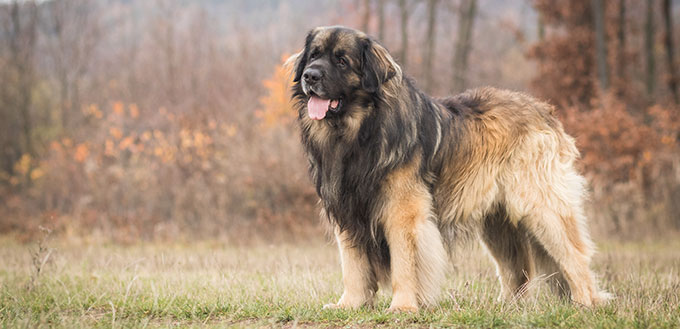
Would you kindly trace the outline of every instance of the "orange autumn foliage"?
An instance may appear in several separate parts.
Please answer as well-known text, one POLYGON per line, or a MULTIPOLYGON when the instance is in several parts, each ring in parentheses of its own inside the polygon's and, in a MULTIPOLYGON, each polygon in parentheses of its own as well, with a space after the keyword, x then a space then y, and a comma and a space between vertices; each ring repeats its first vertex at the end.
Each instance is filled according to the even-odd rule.
POLYGON ((266 95, 260 98, 261 108, 255 112, 256 117, 260 119, 262 127, 266 128, 270 128, 281 125, 285 125, 291 122, 295 119, 296 114, 292 107, 292 103, 290 99, 290 90, 293 78, 292 71, 292 65, 286 63, 289 56, 285 54, 281 58, 281 63, 275 67, 273 74, 270 78, 263 81, 262 83, 266 90, 266 95))

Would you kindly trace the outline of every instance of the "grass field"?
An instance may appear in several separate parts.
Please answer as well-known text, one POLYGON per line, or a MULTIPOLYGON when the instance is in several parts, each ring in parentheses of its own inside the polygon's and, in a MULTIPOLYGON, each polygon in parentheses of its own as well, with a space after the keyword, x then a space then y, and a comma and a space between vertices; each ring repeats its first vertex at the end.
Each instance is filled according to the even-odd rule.
POLYGON ((0 238, 0 327, 63 327, 68 328, 91 327, 317 327, 533 327, 680 328, 680 241, 674 240, 639 243, 601 243, 594 267, 602 276, 603 286, 618 297, 610 304, 592 309, 572 305, 551 295, 546 284, 537 284, 532 295, 517 302, 501 303, 495 300, 499 290, 494 270, 484 253, 478 249, 462 250, 454 261, 441 305, 415 314, 391 314, 386 312, 390 296, 380 293, 376 307, 350 311, 321 309, 322 304, 335 301, 341 292, 341 277, 337 254, 332 244, 308 242, 294 245, 260 245, 253 247, 232 247, 217 243, 202 242, 195 244, 141 244, 127 247, 89 243, 47 242, 47 248, 34 257, 37 247, 17 243, 8 238, 0 238))

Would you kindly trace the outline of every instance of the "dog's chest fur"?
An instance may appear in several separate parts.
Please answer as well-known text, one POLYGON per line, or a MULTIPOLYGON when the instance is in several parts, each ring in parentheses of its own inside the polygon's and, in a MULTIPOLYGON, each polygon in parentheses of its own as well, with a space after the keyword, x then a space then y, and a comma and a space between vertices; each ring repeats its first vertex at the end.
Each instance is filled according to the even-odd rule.
POLYGON ((340 229, 349 233, 354 243, 363 248, 377 248, 384 257, 385 252, 380 245, 385 241, 376 214, 385 201, 381 192, 386 177, 391 172, 408 162, 418 150, 415 126, 403 121, 400 116, 388 115, 387 111, 374 107, 361 109, 355 108, 341 117, 320 121, 312 121, 301 115, 300 122, 303 143, 310 162, 310 172, 323 206, 330 218, 340 229), (386 129, 385 125, 391 125, 400 129, 386 129))
POLYGON ((374 200, 385 174, 388 164, 381 154, 381 145, 375 142, 381 140, 372 135, 381 133, 370 129, 370 121, 376 118, 365 118, 363 114, 348 113, 339 118, 315 122, 303 122, 303 139, 310 162, 310 171, 318 193, 325 207, 336 221, 346 222, 345 217, 354 217, 367 223, 369 219, 374 200))

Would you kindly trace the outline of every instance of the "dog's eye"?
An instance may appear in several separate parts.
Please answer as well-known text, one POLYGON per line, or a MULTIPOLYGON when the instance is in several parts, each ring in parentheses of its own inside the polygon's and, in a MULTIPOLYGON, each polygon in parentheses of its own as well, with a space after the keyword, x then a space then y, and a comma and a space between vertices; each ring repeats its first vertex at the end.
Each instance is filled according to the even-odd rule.
POLYGON ((316 48, 315 50, 313 50, 310 56, 310 59, 313 59, 319 56, 319 52, 316 48))
POLYGON ((342 57, 337 57, 337 65, 342 68, 346 67, 347 63, 346 59, 342 57))

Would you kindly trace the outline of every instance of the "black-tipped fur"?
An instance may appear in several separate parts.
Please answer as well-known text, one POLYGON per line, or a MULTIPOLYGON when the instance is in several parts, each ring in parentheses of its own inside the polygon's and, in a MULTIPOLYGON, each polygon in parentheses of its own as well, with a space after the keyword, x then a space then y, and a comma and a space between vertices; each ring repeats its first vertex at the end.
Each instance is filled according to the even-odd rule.
POLYGON ((568 283, 570 297, 580 304, 591 305, 605 301, 609 296, 597 288, 597 280, 589 268, 593 247, 587 232, 582 206, 585 181, 572 166, 578 155, 573 139, 564 132, 551 107, 524 94, 490 88, 471 90, 453 97, 436 100, 419 91, 383 47, 360 32, 342 27, 316 28, 307 35, 304 49, 296 63, 293 96, 298 113, 302 143, 309 159, 310 172, 325 212, 334 227, 343 259, 343 274, 346 279, 344 296, 332 307, 355 307, 368 303, 377 279, 391 275, 394 296, 390 307, 394 310, 414 310, 420 305, 434 302, 444 275, 446 250, 458 237, 479 234, 497 263, 504 297, 521 294, 535 272, 559 270, 561 283, 568 283), (317 111, 309 114, 307 105, 312 97, 326 97, 325 101, 342 100, 342 106, 319 119, 317 111), (322 70, 322 80, 301 80, 304 69, 322 70))

